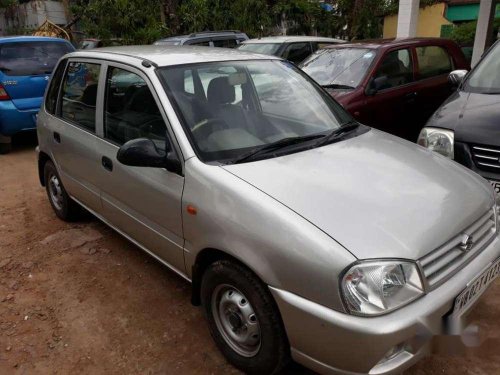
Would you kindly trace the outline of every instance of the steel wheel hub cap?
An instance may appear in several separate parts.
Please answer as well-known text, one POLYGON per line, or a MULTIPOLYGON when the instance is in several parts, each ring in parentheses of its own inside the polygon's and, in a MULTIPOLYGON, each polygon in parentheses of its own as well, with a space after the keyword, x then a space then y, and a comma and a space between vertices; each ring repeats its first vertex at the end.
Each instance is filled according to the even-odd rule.
POLYGON ((253 308, 246 297, 237 289, 229 285, 219 285, 215 289, 212 295, 211 307, 213 316, 218 329, 227 344, 240 355, 246 357, 254 357, 258 352, 261 345, 261 334, 258 320, 253 308))
POLYGON ((56 209, 61 210, 63 206, 63 197, 62 188, 57 176, 53 175, 49 177, 49 189, 50 197, 52 202, 56 208, 56 209))

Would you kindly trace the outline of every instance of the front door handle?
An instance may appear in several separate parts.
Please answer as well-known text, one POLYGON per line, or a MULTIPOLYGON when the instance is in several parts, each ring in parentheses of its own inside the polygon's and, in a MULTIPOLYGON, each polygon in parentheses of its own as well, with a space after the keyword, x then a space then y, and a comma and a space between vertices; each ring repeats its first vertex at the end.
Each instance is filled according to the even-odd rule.
POLYGON ((113 165, 112 160, 105 156, 103 156, 102 159, 102 165, 106 170, 111 171, 113 170, 113 165))
POLYGON ((59 133, 58 132, 54 132, 53 135, 54 141, 57 143, 61 143, 61 138, 59 133))
POLYGON ((410 101, 414 100, 417 96, 418 95, 417 92, 412 92, 410 93, 409 93, 404 96, 406 100, 410 101))

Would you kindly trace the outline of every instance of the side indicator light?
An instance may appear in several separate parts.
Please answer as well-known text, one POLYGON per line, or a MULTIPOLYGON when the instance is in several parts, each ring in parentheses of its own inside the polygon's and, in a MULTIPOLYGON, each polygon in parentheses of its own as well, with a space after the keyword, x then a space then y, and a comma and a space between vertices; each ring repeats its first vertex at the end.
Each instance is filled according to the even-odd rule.
POLYGON ((191 205, 187 205, 186 212, 187 210, 188 214, 192 215, 196 215, 197 214, 197 210, 196 207, 195 207, 191 205))

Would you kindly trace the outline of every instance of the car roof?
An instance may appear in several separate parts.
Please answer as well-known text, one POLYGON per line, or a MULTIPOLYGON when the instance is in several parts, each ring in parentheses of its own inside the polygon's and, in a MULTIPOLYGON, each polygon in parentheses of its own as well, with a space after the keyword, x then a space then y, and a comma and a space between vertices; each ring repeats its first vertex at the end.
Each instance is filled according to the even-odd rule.
POLYGON ((52 41, 59 42, 68 43, 70 42, 65 39, 54 37, 53 37, 31 36, 13 36, 9 37, 0 37, 0 43, 24 42, 43 41, 52 41))
POLYGON ((266 37, 255 39, 250 39, 241 43, 244 44, 253 44, 276 43, 280 43, 301 42, 316 42, 339 43, 345 43, 345 41, 340 39, 332 38, 321 37, 311 36, 275 36, 271 37, 266 37))
POLYGON ((339 47, 343 48, 347 48, 351 47, 356 48, 368 48, 373 49, 390 48, 396 46, 408 46, 415 45, 423 43, 428 42, 434 43, 440 45, 446 44, 452 42, 451 40, 440 38, 435 38, 430 37, 426 38, 394 38, 382 39, 364 40, 356 41, 345 43, 340 46, 337 45, 333 46, 325 46, 324 49, 334 49, 339 47))
POLYGON ((167 46, 147 45, 145 46, 124 46, 108 47, 76 51, 67 55, 69 57, 94 58, 107 60, 122 61, 132 58, 144 61, 145 60, 159 67, 189 64, 193 63, 227 61, 250 60, 278 60, 279 58, 272 56, 265 55, 225 48, 216 48, 193 46, 167 46))
POLYGON ((232 36, 243 37, 248 38, 246 34, 240 31, 236 30, 226 30, 222 31, 207 31, 199 32, 185 35, 181 35, 160 39, 156 42, 167 41, 180 41, 192 39, 203 38, 215 37, 220 36, 232 36))

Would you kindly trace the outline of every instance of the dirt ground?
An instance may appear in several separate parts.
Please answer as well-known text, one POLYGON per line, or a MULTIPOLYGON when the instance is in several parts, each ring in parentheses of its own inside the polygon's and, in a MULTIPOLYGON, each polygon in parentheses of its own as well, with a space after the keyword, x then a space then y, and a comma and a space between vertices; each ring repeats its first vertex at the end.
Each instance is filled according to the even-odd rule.
MULTIPOLYGON (((67 224, 56 218, 38 181, 34 148, 37 141, 29 137, 20 141, 10 155, 0 155, 0 374, 230 374, 239 372, 227 364, 212 342, 200 308, 190 305, 190 285, 162 266, 119 235, 92 217, 77 223, 67 224)), ((500 282, 497 282, 482 299, 475 312, 475 316, 490 337, 484 346, 463 356, 434 356, 424 360, 405 373, 408 374, 500 374, 500 282)), ((288 372, 295 374, 312 374, 299 366, 292 366, 288 372)))

